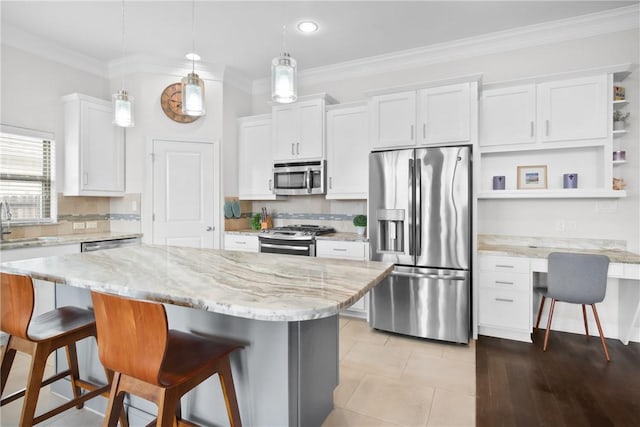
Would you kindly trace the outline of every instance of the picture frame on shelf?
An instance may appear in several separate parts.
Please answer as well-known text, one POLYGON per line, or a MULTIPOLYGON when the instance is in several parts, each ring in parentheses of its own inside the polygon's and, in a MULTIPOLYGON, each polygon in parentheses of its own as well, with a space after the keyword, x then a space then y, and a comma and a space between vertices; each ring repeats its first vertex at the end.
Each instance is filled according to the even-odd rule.
POLYGON ((517 166, 517 189, 547 189, 547 165, 533 165, 531 166, 517 166))

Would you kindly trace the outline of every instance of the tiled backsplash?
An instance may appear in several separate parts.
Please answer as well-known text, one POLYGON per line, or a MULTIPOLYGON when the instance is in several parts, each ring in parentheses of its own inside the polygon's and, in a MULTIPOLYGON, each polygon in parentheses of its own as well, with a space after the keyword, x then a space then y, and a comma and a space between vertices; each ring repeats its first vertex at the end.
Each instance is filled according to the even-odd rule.
POLYGON ((260 212, 262 207, 267 208, 268 214, 272 217, 274 226, 280 226, 292 224, 307 224, 333 226, 338 232, 353 232, 355 229, 352 222, 354 216, 360 214, 366 214, 367 204, 366 200, 328 200, 323 196, 291 196, 281 201, 254 201, 252 205, 252 212, 260 212))
POLYGON ((75 234, 116 231, 123 232, 140 232, 141 228, 140 217, 140 201, 141 197, 140 193, 127 194, 123 197, 117 198, 73 196, 64 196, 59 192, 57 201, 58 205, 58 223, 47 225, 11 225, 11 233, 7 238, 12 239, 75 234), (135 212, 132 207, 136 207, 135 212))

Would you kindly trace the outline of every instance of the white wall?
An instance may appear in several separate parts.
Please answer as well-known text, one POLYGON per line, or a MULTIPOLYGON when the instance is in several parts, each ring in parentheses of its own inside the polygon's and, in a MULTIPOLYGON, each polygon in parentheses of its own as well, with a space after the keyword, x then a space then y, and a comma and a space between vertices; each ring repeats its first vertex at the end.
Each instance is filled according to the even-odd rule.
MULTIPOLYGON (((631 133, 625 137, 628 162, 622 172, 627 183, 627 198, 616 200, 483 200, 479 202, 478 233, 613 239, 627 241, 629 251, 640 252, 640 151, 638 147, 640 120, 638 82, 640 73, 636 71, 624 82, 630 102, 631 121, 626 124, 631 133)), ((637 29, 578 40, 568 41, 423 66, 410 69, 353 78, 337 78, 335 82, 300 86, 301 95, 325 92, 342 102, 347 102, 365 99, 365 91, 478 73, 483 73, 482 82, 494 82, 619 64, 640 62, 640 35, 637 29)), ((254 95, 253 114, 269 112, 268 93, 254 95)), ((301 82, 304 82, 304 70, 301 70, 301 82)))
POLYGON ((110 99, 108 79, 70 67, 60 63, 51 61, 5 45, 1 45, 2 54, 1 69, 1 106, 2 116, 0 120, 2 124, 53 132, 56 139, 56 169, 57 191, 62 192, 64 175, 64 142, 63 109, 61 97, 70 93, 77 92, 103 99, 110 99))

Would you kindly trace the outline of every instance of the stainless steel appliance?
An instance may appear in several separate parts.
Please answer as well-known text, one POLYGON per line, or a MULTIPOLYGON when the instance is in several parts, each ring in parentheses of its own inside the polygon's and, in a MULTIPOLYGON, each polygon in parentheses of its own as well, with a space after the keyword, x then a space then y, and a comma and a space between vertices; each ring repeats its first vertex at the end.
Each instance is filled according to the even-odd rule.
POLYGON ((85 242, 81 243, 81 252, 88 252, 122 247, 131 246, 139 246, 141 242, 139 237, 133 237, 127 238, 116 239, 85 242))
POLYGON ((330 227, 315 225, 291 225, 289 226, 277 227, 261 232, 259 236, 259 250, 263 253, 272 253, 307 256, 315 256, 315 236, 325 234, 334 233, 336 230, 330 227))
POLYGON ((325 194, 326 190, 326 161, 312 161, 310 162, 278 163, 274 164, 273 173, 274 193, 277 195, 302 195, 325 194))
POLYGON ((372 260, 393 262, 397 265, 391 275, 372 290, 370 296, 369 324, 374 328, 420 337, 463 343, 468 343, 470 327, 470 208, 471 182, 470 171, 471 151, 469 147, 436 147, 371 153, 370 157, 369 206, 369 226, 372 260))

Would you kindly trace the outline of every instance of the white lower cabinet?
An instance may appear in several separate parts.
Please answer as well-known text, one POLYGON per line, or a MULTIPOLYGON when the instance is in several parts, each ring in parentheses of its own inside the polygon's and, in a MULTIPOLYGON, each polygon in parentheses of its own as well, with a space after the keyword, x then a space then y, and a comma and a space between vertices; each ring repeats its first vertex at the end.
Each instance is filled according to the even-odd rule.
POLYGON ((229 250, 249 252, 253 252, 255 253, 259 252, 258 236, 246 235, 231 233, 225 233, 224 238, 224 249, 229 250))
POLYGON ((531 280, 529 258, 524 258, 493 256, 479 256, 480 282, 479 290, 478 323, 479 334, 522 341, 531 342, 530 334, 532 325, 531 298, 531 280))
MULTIPOLYGON (((361 261, 368 260, 369 256, 368 246, 368 242, 358 241, 322 240, 316 240, 316 256, 322 258, 331 258, 357 260, 361 261)), ((342 314, 363 318, 367 318, 368 304, 368 299, 365 295, 347 309, 342 312, 342 314)))

